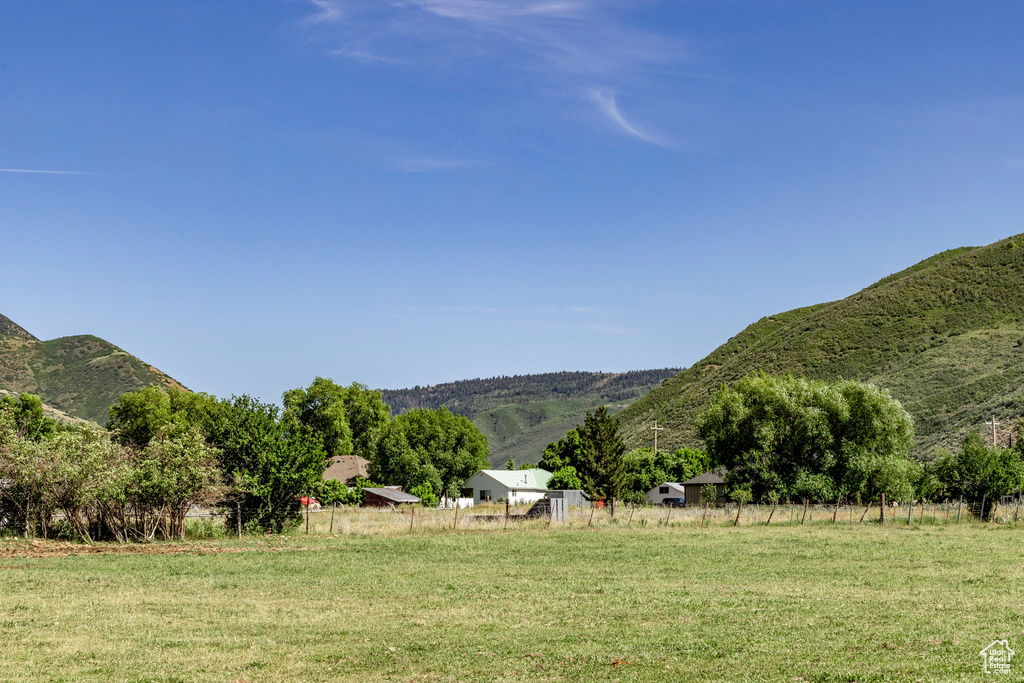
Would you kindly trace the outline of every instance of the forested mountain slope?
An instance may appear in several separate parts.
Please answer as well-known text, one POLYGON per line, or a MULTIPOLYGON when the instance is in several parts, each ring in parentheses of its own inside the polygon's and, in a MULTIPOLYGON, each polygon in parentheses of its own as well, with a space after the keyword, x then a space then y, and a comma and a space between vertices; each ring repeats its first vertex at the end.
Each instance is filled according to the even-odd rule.
POLYGON ((937 446, 953 444, 993 415, 1002 423, 1004 445, 1011 425, 1024 412, 1024 234, 983 247, 963 248, 940 253, 842 300, 798 309, 761 319, 618 415, 621 427, 630 446, 648 445, 654 419, 667 428, 658 437, 665 446, 700 445, 694 433, 694 418, 704 409, 715 389, 753 371, 786 372, 822 379, 848 378, 871 382, 890 390, 915 418, 917 455, 927 458, 937 446))
POLYGON ((619 373, 564 372, 467 380, 425 387, 383 391, 383 399, 397 415, 414 408, 437 408, 443 405, 452 411, 470 418, 487 436, 490 443, 492 463, 500 467, 512 456, 517 463, 538 461, 547 444, 564 436, 565 432, 583 422, 586 412, 606 404, 611 411, 619 410, 678 372, 678 368, 619 373))
POLYGON ((108 409, 122 393, 151 385, 180 386, 177 382, 162 372, 104 340, 90 335, 66 337, 42 342, 7 318, 0 315, 0 389, 15 394, 26 392, 38 395, 49 406, 68 415, 105 424, 108 418, 108 409))

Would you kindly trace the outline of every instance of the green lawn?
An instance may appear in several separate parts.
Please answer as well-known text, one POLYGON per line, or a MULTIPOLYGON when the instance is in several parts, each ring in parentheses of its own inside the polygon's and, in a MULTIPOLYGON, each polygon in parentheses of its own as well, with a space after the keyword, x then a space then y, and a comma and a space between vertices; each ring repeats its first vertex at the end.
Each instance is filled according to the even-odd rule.
POLYGON ((1007 638, 1020 655, 1010 679, 1019 681, 1024 670, 1024 584, 1021 569, 1024 529, 1006 526, 890 527, 829 525, 696 528, 636 525, 625 527, 459 531, 423 530, 379 536, 297 536, 211 542, 176 555, 111 554, 37 558, 0 557, 0 680, 46 681, 619 680, 828 681, 983 680, 979 651, 993 640, 1007 638))

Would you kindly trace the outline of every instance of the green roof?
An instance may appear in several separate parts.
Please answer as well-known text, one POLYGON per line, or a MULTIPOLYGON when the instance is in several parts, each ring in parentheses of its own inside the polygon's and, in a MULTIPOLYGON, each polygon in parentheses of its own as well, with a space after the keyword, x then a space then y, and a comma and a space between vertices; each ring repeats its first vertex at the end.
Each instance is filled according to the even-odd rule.
POLYGON ((527 470, 481 470, 480 474, 485 474, 496 480, 508 489, 519 489, 523 488, 536 489, 547 489, 547 483, 551 477, 551 473, 539 468, 535 468, 527 470))

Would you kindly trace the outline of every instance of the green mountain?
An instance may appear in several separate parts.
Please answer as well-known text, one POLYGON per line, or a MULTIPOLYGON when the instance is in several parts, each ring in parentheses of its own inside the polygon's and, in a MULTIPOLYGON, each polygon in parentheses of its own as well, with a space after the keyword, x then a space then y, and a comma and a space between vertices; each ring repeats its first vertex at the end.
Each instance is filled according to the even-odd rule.
POLYGON ((1024 234, 983 247, 955 249, 938 254, 842 300, 793 310, 761 319, 618 415, 623 435, 631 446, 649 445, 652 422, 665 427, 658 439, 668 447, 700 444, 694 432, 694 417, 705 408, 715 389, 753 371, 788 372, 820 379, 847 378, 870 382, 890 390, 915 418, 917 456, 927 458, 939 445, 953 445, 972 429, 991 430, 982 424, 994 415, 1001 424, 999 438, 1005 446, 1012 426, 1024 410, 1024 234))
POLYGON ((583 422, 586 412, 605 404, 611 412, 618 411, 678 372, 678 368, 620 373, 566 372, 467 380, 425 387, 383 391, 383 398, 396 415, 415 408, 435 409, 443 405, 453 412, 467 416, 489 438, 491 451, 490 460, 494 466, 503 467, 510 456, 517 464, 539 461, 545 447, 552 441, 563 437, 568 430, 583 422))
POLYGON ((16 394, 26 392, 38 395, 45 404, 61 414, 105 424, 108 418, 108 409, 122 393, 151 385, 180 386, 177 382, 162 372, 104 340, 94 336, 75 336, 41 341, 6 317, 0 315, 0 392, 16 394))

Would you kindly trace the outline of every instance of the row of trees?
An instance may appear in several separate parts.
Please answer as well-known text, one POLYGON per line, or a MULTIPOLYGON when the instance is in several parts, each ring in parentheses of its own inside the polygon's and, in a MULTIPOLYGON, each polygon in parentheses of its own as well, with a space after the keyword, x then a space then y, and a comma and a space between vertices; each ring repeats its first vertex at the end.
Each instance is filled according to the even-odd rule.
POLYGON ((958 452, 940 451, 933 463, 922 462, 909 457, 913 439, 913 419, 884 389, 854 381, 824 382, 788 375, 776 377, 761 373, 742 378, 733 388, 721 387, 707 410, 698 418, 697 431, 705 442, 712 463, 727 467, 726 484, 737 496, 755 500, 806 499, 821 501, 852 500, 877 500, 883 495, 890 500, 953 498, 992 502, 1024 487, 1024 460, 1019 441, 1015 449, 987 448, 978 433, 969 433, 958 452))
MULTIPOLYGON (((86 538, 144 539, 181 536, 190 503, 225 504, 231 527, 242 521, 249 530, 279 531, 298 519, 300 494, 311 494, 325 501, 357 502, 361 492, 321 479, 331 456, 359 455, 369 460, 371 480, 401 486, 433 506, 441 496, 457 496, 466 478, 489 465, 487 438, 467 419, 443 408, 413 410, 393 418, 380 393, 355 383, 346 387, 319 377, 307 387, 285 392, 282 409, 246 396, 223 400, 205 394, 151 387, 123 395, 111 410, 108 428, 55 422, 46 417, 38 397, 0 398, 0 526, 47 535, 64 532, 86 538)), ((646 492, 664 481, 681 481, 723 465, 730 494, 739 500, 877 500, 882 493, 890 500, 943 497, 993 501, 1024 486, 1024 451, 985 446, 978 434, 970 434, 957 452, 941 452, 933 463, 922 463, 908 457, 914 432, 911 417, 888 393, 874 386, 850 381, 828 382, 756 373, 720 390, 696 424, 707 450, 681 449, 669 452, 640 449, 627 453, 615 421, 603 406, 546 449, 538 466, 553 472, 550 488, 583 488, 598 499, 642 502, 646 492)))
POLYGON ((229 527, 242 522, 248 530, 277 532, 298 520, 302 494, 317 496, 326 501, 357 502, 366 480, 355 491, 321 478, 332 456, 357 455, 370 459, 370 479, 402 487, 434 505, 442 495, 456 495, 465 479, 487 465, 487 440, 469 420, 445 410, 415 410, 393 419, 379 392, 355 383, 346 387, 319 377, 310 386, 285 392, 282 409, 244 395, 227 400, 174 388, 149 387, 123 395, 111 409, 107 429, 56 422, 44 416, 40 399, 29 395, 0 401, 0 526, 47 535, 61 532, 68 525, 82 538, 144 538, 181 536, 189 503, 222 504, 229 512, 229 527))
POLYGON ((360 494, 321 480, 326 464, 335 456, 356 455, 370 460, 370 480, 398 486, 422 498, 425 504, 435 504, 440 497, 457 495, 462 483, 477 470, 487 466, 489 449, 486 437, 467 419, 442 408, 413 410, 393 418, 380 393, 356 382, 345 387, 325 378, 316 378, 308 387, 292 389, 283 395, 283 411, 245 396, 226 401, 203 394, 148 388, 123 396, 111 410, 110 428, 119 439, 140 448, 159 433, 197 427, 210 445, 219 450, 224 475, 247 523, 262 529, 278 530, 298 513, 297 495, 307 492, 328 501, 355 502, 360 494))
POLYGON ((886 390, 856 381, 825 382, 787 375, 779 376, 757 373, 742 378, 731 388, 723 386, 697 420, 697 431, 707 450, 685 449, 667 452, 642 449, 626 453, 612 418, 602 408, 545 450, 540 466, 553 472, 551 488, 582 488, 598 498, 643 501, 646 492, 664 481, 682 481, 724 465, 728 492, 734 499, 769 501, 810 499, 816 501, 877 500, 883 495, 890 500, 953 498, 992 502, 1024 487, 1024 451, 1019 440, 1015 449, 987 448, 976 433, 969 434, 957 452, 942 451, 928 464, 909 457, 914 435, 912 418, 886 390))
POLYGON ((195 429, 153 438, 144 448, 131 448, 118 443, 96 425, 59 423, 45 416, 39 397, 23 394, 17 399, 9 397, 0 398, 0 526, 28 534, 34 533, 45 537, 62 534, 89 540, 103 538, 149 540, 158 534, 166 538, 182 536, 185 514, 192 503, 215 498, 223 491, 216 462, 217 450, 207 445, 195 429))

